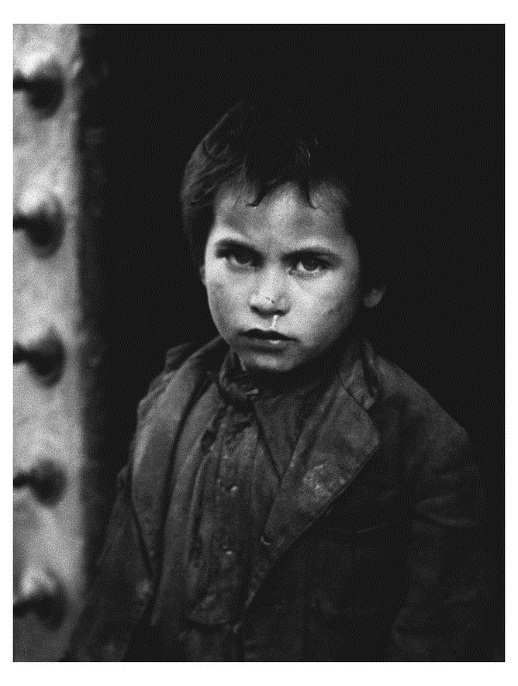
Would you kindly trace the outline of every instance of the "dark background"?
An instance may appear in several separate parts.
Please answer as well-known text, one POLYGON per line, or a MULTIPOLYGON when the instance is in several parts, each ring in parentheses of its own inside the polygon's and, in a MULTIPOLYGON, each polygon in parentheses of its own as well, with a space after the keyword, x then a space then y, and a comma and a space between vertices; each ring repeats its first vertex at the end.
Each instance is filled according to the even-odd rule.
POLYGON ((102 59, 105 82, 101 97, 105 128, 104 164, 105 188, 101 271, 104 294, 103 334, 107 344, 108 401, 111 472, 123 462, 134 425, 136 404, 152 378, 161 368, 166 349, 177 343, 214 335, 203 293, 180 230, 179 189, 183 167, 198 140, 237 99, 251 90, 265 89, 282 95, 296 89, 308 98, 329 97, 331 118, 341 116, 335 100, 359 93, 372 134, 372 148, 380 148, 379 165, 372 165, 376 186, 385 199, 395 250, 387 256, 393 263, 394 276, 381 309, 368 328, 378 350, 409 372, 469 431, 481 460, 489 499, 488 543, 492 559, 496 561, 494 613, 487 629, 491 660, 503 656, 503 441, 504 437, 503 278, 503 125, 504 31, 500 26, 209 27, 114 26, 95 29, 95 54, 102 59))

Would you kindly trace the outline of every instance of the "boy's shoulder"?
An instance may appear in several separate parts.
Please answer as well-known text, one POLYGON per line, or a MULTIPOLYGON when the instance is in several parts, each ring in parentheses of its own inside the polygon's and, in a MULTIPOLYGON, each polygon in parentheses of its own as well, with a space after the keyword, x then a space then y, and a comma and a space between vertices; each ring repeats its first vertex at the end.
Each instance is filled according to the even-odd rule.
POLYGON ((377 383, 377 398, 373 411, 393 421, 397 421, 401 432, 405 432, 410 436, 426 436, 426 440, 431 444, 438 444, 442 442, 465 444, 469 442, 468 435, 464 429, 431 394, 406 372, 396 364, 375 353, 371 345, 366 343, 368 363, 374 368, 374 372, 377 383))
POLYGON ((193 378, 199 377, 201 381, 205 376, 207 371, 221 363, 225 354, 226 344, 218 337, 203 346, 198 343, 189 342, 172 347, 166 352, 164 366, 162 370, 152 381, 145 396, 140 402, 138 408, 138 421, 141 422, 154 406, 162 394, 177 375, 181 368, 185 368, 184 377, 191 382, 193 378))

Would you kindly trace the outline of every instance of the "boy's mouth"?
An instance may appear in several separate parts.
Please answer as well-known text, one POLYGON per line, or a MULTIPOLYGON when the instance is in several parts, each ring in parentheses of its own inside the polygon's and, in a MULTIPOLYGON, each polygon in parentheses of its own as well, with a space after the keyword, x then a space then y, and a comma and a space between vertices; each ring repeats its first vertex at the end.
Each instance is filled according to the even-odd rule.
POLYGON ((249 345, 261 349, 277 350, 279 351, 284 349, 293 339, 272 329, 265 330, 263 329, 251 329, 242 333, 242 335, 249 341, 249 345))
POLYGON ((287 341, 292 340, 291 338, 271 329, 266 330, 260 329, 250 329, 252 330, 245 331, 243 335, 248 338, 269 341, 287 341))

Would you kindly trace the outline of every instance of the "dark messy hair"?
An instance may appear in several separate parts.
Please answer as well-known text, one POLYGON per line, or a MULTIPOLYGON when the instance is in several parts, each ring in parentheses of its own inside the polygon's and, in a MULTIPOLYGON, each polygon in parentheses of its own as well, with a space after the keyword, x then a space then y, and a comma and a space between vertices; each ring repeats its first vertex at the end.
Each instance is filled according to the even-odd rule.
POLYGON ((341 206, 345 226, 356 238, 361 258, 363 287, 366 289, 384 283, 385 277, 376 258, 383 253, 378 236, 374 235, 372 221, 359 221, 358 192, 357 143, 354 136, 355 122, 351 115, 316 108, 296 102, 272 103, 247 101, 240 102, 228 111, 199 143, 186 166, 181 193, 183 228, 189 242, 193 258, 198 266, 202 264, 208 235, 214 221, 214 206, 216 195, 224 186, 249 187, 255 194, 251 204, 258 205, 269 193, 287 183, 296 185, 311 207, 313 191, 323 186, 331 189, 341 206))

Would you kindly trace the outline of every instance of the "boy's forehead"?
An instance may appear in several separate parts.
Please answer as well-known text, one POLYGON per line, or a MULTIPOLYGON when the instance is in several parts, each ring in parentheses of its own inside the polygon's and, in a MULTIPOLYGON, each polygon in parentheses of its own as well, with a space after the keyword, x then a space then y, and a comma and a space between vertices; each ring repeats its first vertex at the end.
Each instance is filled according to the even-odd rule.
POLYGON ((222 188, 215 200, 215 224, 242 233, 254 232, 261 225, 292 231, 296 228, 300 234, 327 232, 329 226, 339 226, 343 230, 343 221, 342 204, 339 198, 338 191, 321 186, 311 190, 310 201, 296 185, 290 183, 276 188, 256 203, 258 193, 256 189, 250 186, 230 186, 222 188))

